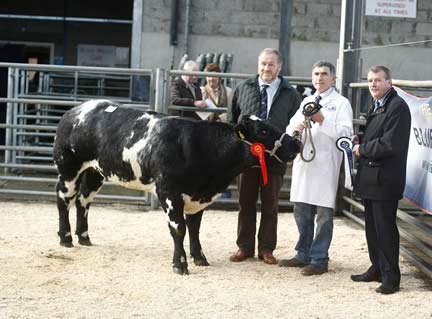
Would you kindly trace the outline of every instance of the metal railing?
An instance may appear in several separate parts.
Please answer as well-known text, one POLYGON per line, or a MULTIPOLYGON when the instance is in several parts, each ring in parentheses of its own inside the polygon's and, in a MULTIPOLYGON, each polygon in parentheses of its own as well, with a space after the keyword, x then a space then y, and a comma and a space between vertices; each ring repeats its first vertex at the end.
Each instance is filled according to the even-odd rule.
MULTIPOLYGON (((81 103, 85 100, 97 98, 106 98, 107 90, 113 90, 117 88, 104 86, 105 79, 114 79, 123 81, 118 90, 127 93, 116 96, 109 96, 109 99, 127 106, 142 109, 152 109, 152 101, 154 101, 154 75, 152 70, 111 68, 21 64, 11 63, 0 63, 0 68, 8 68, 8 92, 6 98, 0 98, 0 102, 6 106, 6 123, 0 123, 0 127, 5 133, 5 142, 0 147, 3 152, 3 161, 0 166, 4 168, 4 173, 0 178, 3 182, 0 193, 7 194, 42 196, 55 196, 54 188, 50 191, 37 190, 48 183, 55 184, 55 178, 47 180, 47 176, 54 175, 56 171, 52 161, 52 148, 57 124, 64 112, 72 107, 81 103), (148 101, 136 101, 133 97, 133 83, 136 76, 146 76, 149 80, 147 90, 149 94, 148 101), (55 82, 60 73, 63 78, 72 79, 71 85, 67 87, 71 92, 63 95, 53 90, 51 84, 55 82), (92 91, 82 91, 81 79, 88 81, 95 81, 97 87, 91 87, 92 91), (32 88, 30 77, 31 72, 36 72, 40 74, 38 86, 32 88), (30 184, 40 183, 36 190, 26 187, 30 184)), ((100 194, 99 198, 116 200, 120 199, 141 201, 149 201, 148 196, 131 196, 127 194, 123 196, 100 194)))

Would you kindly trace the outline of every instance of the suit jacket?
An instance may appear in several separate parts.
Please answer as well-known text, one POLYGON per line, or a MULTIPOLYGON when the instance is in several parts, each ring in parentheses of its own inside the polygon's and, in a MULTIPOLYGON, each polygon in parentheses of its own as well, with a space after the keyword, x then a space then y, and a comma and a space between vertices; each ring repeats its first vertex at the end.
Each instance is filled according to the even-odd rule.
MULTIPOLYGON (((200 87, 196 85, 193 85, 195 94, 195 98, 194 96, 182 78, 177 78, 172 81, 170 91, 170 104, 182 106, 187 106, 194 107, 194 101, 198 100, 202 100, 202 93, 200 87)), ((195 112, 187 111, 180 111, 175 110, 171 111, 171 115, 176 115, 198 119, 201 119, 195 112)))
POLYGON ((411 121, 411 115, 407 104, 397 93, 392 87, 387 98, 381 107, 374 111, 372 106, 368 113, 365 129, 360 141, 360 157, 358 163, 358 169, 354 185, 354 194, 360 198, 372 200, 398 200, 402 198, 406 179, 406 167, 411 121))
MULTIPOLYGON (((227 115, 229 123, 235 124, 239 122, 243 116, 251 115, 255 115, 259 117, 260 99, 260 94, 258 76, 256 76, 245 80, 238 85, 235 90, 231 106, 228 109, 227 115)), ((291 118, 296 112, 299 107, 301 100, 297 92, 288 82, 280 76, 281 80, 279 86, 272 102, 268 117, 268 121, 280 129, 284 132, 291 118)), ((287 164, 274 161, 267 162, 269 172, 276 174, 284 174, 287 164)))

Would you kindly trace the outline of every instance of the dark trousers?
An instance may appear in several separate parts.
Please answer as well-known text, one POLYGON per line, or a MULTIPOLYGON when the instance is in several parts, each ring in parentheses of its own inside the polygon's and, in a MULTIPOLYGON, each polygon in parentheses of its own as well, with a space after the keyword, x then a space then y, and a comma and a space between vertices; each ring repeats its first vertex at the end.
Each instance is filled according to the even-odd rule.
POLYGON ((249 168, 240 175, 239 198, 240 209, 238 217, 238 229, 237 244, 239 248, 254 256, 257 213, 257 202, 259 192, 261 197, 261 216, 258 234, 258 253, 271 252, 275 249, 277 240, 278 204, 279 193, 283 180, 283 176, 276 174, 268 174, 268 184, 263 186, 262 181, 262 177, 260 168, 249 168))
POLYGON ((396 216, 398 204, 398 200, 364 200, 366 236, 370 260, 372 264, 370 271, 381 274, 383 284, 390 285, 395 285, 399 286, 400 282, 399 253, 399 248, 400 240, 398 228, 396 222, 396 216))

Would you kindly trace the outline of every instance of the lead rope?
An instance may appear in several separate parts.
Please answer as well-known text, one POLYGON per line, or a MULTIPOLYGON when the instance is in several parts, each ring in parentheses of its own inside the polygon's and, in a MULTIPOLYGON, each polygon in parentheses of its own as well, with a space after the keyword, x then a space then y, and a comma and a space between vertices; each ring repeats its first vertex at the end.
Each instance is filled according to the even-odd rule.
MULTIPOLYGON (((283 161, 276 155, 276 151, 282 146, 282 141, 286 133, 283 133, 279 139, 275 141, 273 149, 270 151, 266 149, 265 148, 265 152, 269 154, 270 156, 275 158, 275 159, 281 163, 283 163, 283 161)), ((244 139, 242 139, 240 140, 250 146, 252 145, 252 143, 244 139)))
POLYGON ((300 156, 303 161, 306 162, 310 162, 315 158, 316 150, 313 140, 311 132, 311 121, 310 117, 305 117, 304 123, 305 127, 305 132, 304 137, 305 135, 304 143, 301 144, 300 152, 300 156), (312 150, 312 152, 311 150, 312 156, 311 157, 307 159, 304 154, 304 146, 306 143, 309 136, 309 138, 310 142, 312 150))
MULTIPOLYGON (((315 157, 316 153, 316 149, 313 140, 311 130, 312 125, 311 120, 312 115, 320 111, 322 107, 318 102, 323 98, 318 95, 313 102, 306 103, 303 107, 302 113, 305 117, 304 121, 305 131, 304 135, 305 135, 304 143, 302 143, 300 150, 300 155, 301 159, 305 162, 311 162, 315 157), (306 158, 304 152, 304 146, 306 143, 309 136, 309 138, 312 150, 312 155, 310 158, 306 158)), ((295 131, 294 136, 301 141, 301 134, 295 131)))

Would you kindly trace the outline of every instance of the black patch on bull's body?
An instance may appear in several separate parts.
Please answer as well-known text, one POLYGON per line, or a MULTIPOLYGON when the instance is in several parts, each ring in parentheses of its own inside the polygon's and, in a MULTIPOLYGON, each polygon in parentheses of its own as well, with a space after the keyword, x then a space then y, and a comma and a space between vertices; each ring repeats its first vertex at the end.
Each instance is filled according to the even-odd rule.
MULTIPOLYGON (((89 101, 65 113, 58 126, 54 148, 54 161, 58 168, 59 178, 56 189, 60 224, 58 233, 61 239, 60 244, 72 247, 72 239, 68 215, 73 200, 77 208, 77 224, 76 231, 80 244, 91 245, 88 235, 87 216, 91 201, 102 186, 104 179, 116 178, 123 184, 133 182, 125 186, 141 189, 154 183, 156 193, 164 210, 169 223, 170 232, 174 240, 173 268, 176 273, 184 274, 188 273, 186 258, 183 243, 187 225, 189 230, 191 255, 197 265, 208 265, 199 241, 199 231, 203 209, 214 199, 215 195, 222 193, 237 175, 246 168, 258 164, 257 159, 250 154, 249 146, 238 138, 238 133, 242 132, 250 142, 260 142, 271 149, 282 133, 264 121, 245 119, 235 127, 228 124, 187 119, 167 116, 153 112, 145 112, 129 108, 124 108, 109 101, 89 101), (195 202, 194 210, 184 218, 185 208, 189 200, 195 202), (107 112, 107 107, 118 107, 112 112, 107 112), (130 163, 128 159, 137 159, 130 163), (125 158, 127 152, 130 156, 125 158)), ((277 154, 286 161, 292 159, 299 150, 299 144, 290 137, 284 136, 283 145, 277 154)))

